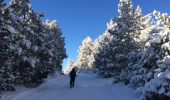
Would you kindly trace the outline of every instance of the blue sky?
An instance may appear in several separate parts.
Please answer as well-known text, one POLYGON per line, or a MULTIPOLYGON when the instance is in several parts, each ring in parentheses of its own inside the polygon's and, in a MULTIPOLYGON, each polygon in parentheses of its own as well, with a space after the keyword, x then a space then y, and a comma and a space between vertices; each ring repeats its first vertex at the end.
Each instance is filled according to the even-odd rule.
MULTIPOLYGON (((34 9, 35 10, 39 12, 44 12, 47 14, 46 15, 43 19, 43 20, 48 19, 55 19, 59 21, 61 27, 63 32, 63 36, 65 37, 66 41, 66 46, 68 57, 64 62, 63 67, 65 67, 68 59, 72 59, 76 61, 77 57, 77 52, 78 48, 81 44, 82 40, 86 37, 89 36, 93 39, 94 39, 104 32, 106 28, 106 23, 112 18, 116 16, 118 16, 117 7, 119 0, 32 0, 32 5, 34 9)), ((162 12, 166 12, 170 14, 170 5, 169 7, 170 1, 168 0, 133 0, 133 2, 134 6, 139 5, 141 6, 144 15, 152 12, 154 10, 158 10, 162 12)))
POLYGON ((68 60, 69 59, 73 59, 75 61, 77 58, 77 52, 79 45, 81 45, 82 40, 88 36, 89 36, 94 39, 106 30, 106 24, 112 17, 117 15, 117 6, 118 0, 116 0, 116 2, 113 0, 48 0, 50 1, 44 0, 32 0, 32 4, 34 9, 38 11, 45 11, 46 13, 46 15, 44 19, 57 19, 59 22, 63 32, 63 36, 65 37, 66 41, 66 47, 68 55, 68 59, 66 59, 64 62, 63 66, 65 67, 67 63, 68 60))

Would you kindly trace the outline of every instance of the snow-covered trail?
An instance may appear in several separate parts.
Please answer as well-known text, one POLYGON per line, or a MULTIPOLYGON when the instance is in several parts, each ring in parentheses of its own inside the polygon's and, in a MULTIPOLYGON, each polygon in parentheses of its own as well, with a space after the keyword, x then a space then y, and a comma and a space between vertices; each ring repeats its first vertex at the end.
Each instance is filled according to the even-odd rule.
POLYGON ((63 76, 53 79, 48 80, 48 81, 39 87, 35 89, 33 89, 18 93, 11 95, 13 94, 7 95, 2 97, 1 100, 138 100, 138 98, 135 93, 133 89, 128 88, 127 86, 121 85, 115 85, 111 84, 111 79, 103 79, 92 77, 87 76, 89 75, 79 75, 76 81, 75 87, 71 89, 69 87, 69 77, 67 76, 63 76))

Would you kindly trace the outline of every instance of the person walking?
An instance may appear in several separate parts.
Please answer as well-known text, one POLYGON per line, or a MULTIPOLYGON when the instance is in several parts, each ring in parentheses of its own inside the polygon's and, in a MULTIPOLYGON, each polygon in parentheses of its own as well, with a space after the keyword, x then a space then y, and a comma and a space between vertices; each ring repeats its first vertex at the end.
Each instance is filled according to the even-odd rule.
POLYGON ((75 81, 76 75, 77 77, 75 66, 70 73, 69 76, 70 74, 70 88, 74 87, 75 81))

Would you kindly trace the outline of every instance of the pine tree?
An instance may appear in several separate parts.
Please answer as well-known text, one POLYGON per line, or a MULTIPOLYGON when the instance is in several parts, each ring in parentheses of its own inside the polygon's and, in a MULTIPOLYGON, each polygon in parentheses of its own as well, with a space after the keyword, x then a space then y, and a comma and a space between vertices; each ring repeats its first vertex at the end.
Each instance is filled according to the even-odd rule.
POLYGON ((9 29, 8 28, 8 22, 10 21, 9 12, 8 14, 8 9, 6 7, 6 3, 5 5, 4 0, 0 0, 0 66, 1 64, 0 69, 0 92, 3 91, 11 90, 15 90, 13 80, 14 82, 14 80, 11 73, 12 73, 12 68, 11 64, 12 56, 13 56, 9 46, 11 42, 11 33, 9 29))
POLYGON ((90 65, 92 65, 90 61, 90 57, 92 57, 91 54, 92 56, 93 44, 93 40, 89 37, 88 37, 84 39, 81 46, 79 48, 77 61, 77 65, 79 69, 89 69, 93 67, 90 65))
POLYGON ((46 32, 44 38, 45 36, 45 45, 49 50, 50 54, 52 54, 52 62, 54 66, 54 69, 59 69, 61 72, 62 66, 62 64, 61 66, 63 59, 67 57, 66 52, 66 50, 64 46, 65 45, 65 41, 63 35, 62 37, 62 32, 60 28, 59 27, 59 22, 58 24, 56 20, 51 21, 47 20, 45 24, 46 32))
POLYGON ((98 72, 100 75, 105 77, 110 76, 111 73, 107 72, 109 71, 111 72, 110 66, 112 62, 113 59, 110 57, 114 56, 112 54, 112 47, 114 47, 110 45, 112 45, 111 42, 113 38, 113 37, 110 33, 106 32, 105 32, 97 38, 94 43, 93 54, 92 53, 93 58, 92 63, 93 67, 98 70, 98 72))
POLYGON ((13 90, 15 89, 15 84, 16 86, 20 85, 28 87, 33 87, 37 86, 42 83, 44 78, 47 78, 47 76, 54 73, 57 69, 61 69, 63 59, 67 57, 65 47, 64 48, 65 43, 64 38, 62 35, 61 29, 58 27, 58 23, 54 21, 48 22, 53 25, 49 27, 47 24, 43 24, 42 20, 40 19, 45 15, 43 14, 37 13, 32 9, 30 0, 11 0, 10 5, 6 6, 3 0, 0 0, 0 42, 1 40, 0 46, 1 50, 0 51, 0 62, 2 66, 0 66, 0 91, 13 90))
POLYGON ((122 53, 120 54, 127 55, 129 52, 134 51, 139 51, 140 48, 138 44, 138 36, 140 35, 140 31, 142 27, 141 21, 142 19, 141 9, 139 7, 135 10, 133 7, 131 0, 120 0, 120 2, 118 6, 118 11, 120 15, 112 20, 111 20, 110 24, 108 28, 108 32, 110 32, 113 36, 117 38, 117 46, 118 44, 121 51, 122 49, 122 53))
MULTIPOLYGON (((12 0, 9 6, 10 12, 11 17, 12 15, 12 26, 15 30, 14 40, 13 41, 12 46, 14 47, 13 52, 15 52, 15 63, 13 64, 14 68, 13 74, 17 77, 15 81, 15 84, 19 84, 28 86, 33 80, 33 77, 35 73, 36 73, 34 69, 36 62, 39 62, 38 57, 36 57, 35 52, 37 52, 37 50, 35 51, 31 48, 36 46, 39 47, 34 43, 40 43, 40 40, 39 42, 37 41, 38 39, 34 32, 35 32, 29 25, 29 21, 31 20, 30 13, 33 13, 33 11, 30 5, 31 5, 29 0, 12 0)), ((35 26, 38 27, 42 27, 40 26, 35 26)), ((33 82, 32 84, 34 84, 33 82)))
POLYGON ((120 16, 114 18, 107 24, 107 28, 106 32, 107 32, 112 35, 112 37, 109 42, 103 43, 104 44, 103 46, 97 54, 96 54, 94 62, 94 66, 96 67, 103 73, 109 74, 109 73, 113 75, 117 74, 118 76, 117 75, 119 82, 120 80, 124 81, 127 80, 126 74, 124 73, 130 73, 128 72, 132 69, 127 66, 128 64, 128 54, 132 52, 139 52, 143 50, 144 46, 148 39, 150 31, 152 31, 150 27, 148 26, 151 26, 151 16, 149 15, 144 16, 143 17, 141 8, 138 5, 136 9, 134 9, 131 0, 120 0, 118 7, 118 11, 120 15, 120 16))
MULTIPOLYGON (((15 49, 12 51, 16 52, 15 61, 16 63, 14 64, 15 68, 14 74, 17 76, 16 80, 16 84, 20 84, 26 86, 36 86, 43 82, 43 79, 47 77, 50 74, 54 73, 56 70, 57 66, 61 67, 62 60, 65 58, 64 38, 60 36, 62 34, 61 33, 58 28, 54 28, 50 30, 51 34, 54 34, 53 41, 57 42, 60 41, 60 45, 58 43, 57 46, 60 46, 59 48, 56 47, 52 48, 48 48, 46 44, 46 38, 45 34, 47 34, 47 30, 43 24, 41 18, 44 14, 39 14, 37 13, 32 9, 30 0, 12 0, 10 6, 9 5, 11 17, 12 15, 14 19, 15 20, 12 20, 13 27, 15 28, 16 32, 14 41, 13 45, 15 49), (53 57, 53 53, 56 53, 56 49, 57 50, 61 53, 56 54, 53 57), (60 57, 57 60, 56 57, 60 57), (56 55, 55 59, 54 61, 54 57, 56 55), (20 67, 23 66, 25 67, 20 67)), ((55 44, 48 44, 50 45, 55 46, 57 45, 55 44)))
MULTIPOLYGON (((170 20, 170 16, 166 13, 161 13, 157 11, 154 11, 153 14, 154 15, 156 20, 156 24, 154 25, 155 29, 156 30, 153 30, 150 37, 150 41, 147 44, 149 45, 147 49, 151 49, 152 51, 153 52, 148 52, 148 54, 154 54, 155 58, 157 58, 158 59, 149 62, 148 64, 150 69, 149 70, 153 75, 149 81, 147 81, 142 90, 142 99, 147 99, 147 98, 151 99, 153 98, 168 99, 166 100, 170 99, 169 86, 169 79, 170 68, 169 70, 170 64, 170 27, 170 23, 169 25, 170 20), (152 87, 152 88, 149 87, 153 86, 152 87), (152 63, 155 62, 154 64, 152 63)), ((149 58, 152 59, 154 58, 149 58)))
MULTIPOLYGON (((149 71, 141 66, 150 66, 146 64, 149 63, 154 65, 155 64, 154 60, 156 60, 155 55, 154 53, 150 53, 148 56, 146 53, 143 53, 144 50, 147 52, 153 51, 149 49, 148 50, 145 50, 145 44, 149 41, 149 35, 153 32, 151 31, 155 30, 153 24, 153 18, 152 14, 150 14, 143 16, 141 10, 139 6, 138 6, 134 13, 135 25, 137 26, 134 31, 131 38, 133 42, 132 44, 132 51, 129 52, 127 56, 128 58, 128 66, 123 69, 120 75, 119 77, 118 75, 118 80, 121 81, 125 82, 126 84, 130 82, 131 83, 133 83, 133 85, 136 89, 136 87, 144 86, 142 85, 146 83, 145 82, 151 79, 152 76, 153 78, 153 74, 149 73, 149 71), (133 48, 134 47, 136 48, 133 48), (151 78, 148 78, 149 77, 151 78)), ((131 44, 127 44, 131 46, 131 44)))

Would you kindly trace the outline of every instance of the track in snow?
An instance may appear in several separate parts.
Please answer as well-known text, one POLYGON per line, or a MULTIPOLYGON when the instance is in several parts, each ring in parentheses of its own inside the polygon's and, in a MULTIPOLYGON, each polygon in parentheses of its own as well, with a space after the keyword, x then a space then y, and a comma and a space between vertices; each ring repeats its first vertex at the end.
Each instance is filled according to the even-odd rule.
POLYGON ((89 75, 79 75, 76 81, 75 87, 71 89, 69 87, 69 77, 67 76, 63 76, 55 78, 49 80, 45 83, 39 87, 35 89, 28 90, 20 92, 16 92, 8 94, 2 96, 1 100, 137 100, 139 99, 135 93, 133 89, 126 87, 128 86, 120 85, 115 85, 111 84, 111 79, 103 79, 87 76, 89 75))

